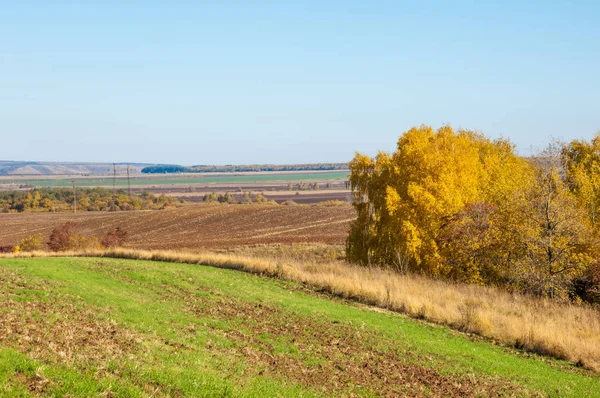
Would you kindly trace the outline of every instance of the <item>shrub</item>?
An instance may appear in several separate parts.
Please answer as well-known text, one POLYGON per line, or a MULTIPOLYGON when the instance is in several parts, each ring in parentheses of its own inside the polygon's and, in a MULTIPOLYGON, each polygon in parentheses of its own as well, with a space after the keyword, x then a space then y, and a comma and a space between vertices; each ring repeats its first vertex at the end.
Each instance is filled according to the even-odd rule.
POLYGON ((79 233, 74 233, 69 239, 68 246, 68 250, 76 250, 97 249, 101 249, 102 246, 98 238, 94 236, 86 236, 79 233))
POLYGON ((105 247, 115 247, 124 245, 127 233, 119 227, 108 232, 101 240, 95 236, 88 236, 77 232, 77 225, 72 222, 68 222, 55 228, 50 235, 48 246, 50 250, 57 252, 71 250, 80 250, 99 249, 105 247))
POLYGON ((0 246, 0 253, 10 253, 15 252, 15 246, 9 245, 5 246, 0 246))
POLYGON ((257 204, 263 204, 267 202, 268 200, 262 193, 258 193, 255 200, 257 204))
POLYGON ((250 195, 250 192, 244 192, 241 199, 239 203, 242 204, 251 204, 253 203, 252 199, 250 195))
POLYGON ((574 280, 572 288, 572 298, 591 303, 600 304, 600 259, 590 265, 580 277, 574 280))
POLYGON ((127 232, 120 227, 116 227, 116 228, 108 232, 102 239, 100 243, 103 247, 108 248, 118 247, 123 246, 126 240, 127 236, 127 232))
POLYGON ((69 250, 71 247, 71 240, 76 231, 77 227, 74 222, 68 222, 53 229, 50 235, 49 240, 47 243, 49 249, 56 252, 69 250))
POLYGON ((231 204, 235 202, 235 197, 234 199, 233 195, 228 192, 224 193, 226 194, 219 194, 218 198, 217 199, 219 203, 226 203, 231 204))
POLYGON ((28 252, 30 251, 41 250, 43 245, 43 235, 40 233, 38 233, 25 238, 21 239, 19 247, 20 247, 20 251, 28 252))
POLYGON ((216 192, 212 192, 204 195, 202 200, 204 201, 202 202, 209 202, 209 203, 218 201, 218 196, 216 192))
POLYGON ((319 206, 328 207, 334 207, 349 206, 350 204, 349 202, 345 202, 340 200, 327 200, 318 203, 319 206))

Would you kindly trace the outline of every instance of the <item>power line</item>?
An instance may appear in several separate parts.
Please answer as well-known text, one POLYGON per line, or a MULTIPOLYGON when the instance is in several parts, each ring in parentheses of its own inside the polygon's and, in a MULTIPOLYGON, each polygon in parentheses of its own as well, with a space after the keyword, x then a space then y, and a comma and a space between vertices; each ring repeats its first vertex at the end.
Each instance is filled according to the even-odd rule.
POLYGON ((73 205, 73 210, 75 214, 76 212, 76 201, 77 203, 76 190, 75 181, 73 180, 72 182, 74 198, 73 205))
POLYGON ((127 168, 127 175, 128 193, 129 197, 131 197, 130 177, 130 166, 128 163, 127 168))
POLYGON ((114 211, 113 210, 115 206, 116 196, 116 165, 117 164, 113 163, 113 191, 112 200, 110 208, 110 211, 114 211))
POLYGON ((116 165, 117 164, 113 163, 113 197, 116 191, 116 165))

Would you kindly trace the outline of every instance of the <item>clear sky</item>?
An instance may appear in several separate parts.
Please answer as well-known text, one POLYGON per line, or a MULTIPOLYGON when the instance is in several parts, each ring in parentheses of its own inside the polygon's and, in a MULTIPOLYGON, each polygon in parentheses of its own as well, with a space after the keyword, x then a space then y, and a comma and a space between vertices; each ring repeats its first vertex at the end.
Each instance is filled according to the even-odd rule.
POLYGON ((600 129, 600 1, 365 1, 361 0, 327 1, 118 1, 0 0, 0 160, 123 161, 192 164, 299 163, 350 160, 356 150, 373 156, 378 149, 392 151, 399 135, 412 126, 425 124, 478 130, 491 137, 508 136, 523 153, 546 144, 551 136, 559 139, 590 138, 600 129))

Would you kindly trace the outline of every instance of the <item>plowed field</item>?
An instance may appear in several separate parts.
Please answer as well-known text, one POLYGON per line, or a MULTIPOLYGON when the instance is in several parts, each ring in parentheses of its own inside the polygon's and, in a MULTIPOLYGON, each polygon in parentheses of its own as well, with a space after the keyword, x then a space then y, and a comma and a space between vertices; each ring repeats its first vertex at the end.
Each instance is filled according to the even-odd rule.
POLYGON ((119 225, 129 233, 128 246, 133 248, 156 249, 179 249, 220 248, 244 245, 286 243, 315 243, 340 244, 345 241, 350 221, 356 216, 351 206, 334 207, 308 206, 213 205, 191 205, 179 208, 157 211, 118 212, 112 213, 98 212, 74 213, 38 213, 0 214, 0 245, 16 245, 21 238, 37 233, 43 233, 46 239, 53 228, 68 221, 76 222, 83 233, 102 235, 119 225))

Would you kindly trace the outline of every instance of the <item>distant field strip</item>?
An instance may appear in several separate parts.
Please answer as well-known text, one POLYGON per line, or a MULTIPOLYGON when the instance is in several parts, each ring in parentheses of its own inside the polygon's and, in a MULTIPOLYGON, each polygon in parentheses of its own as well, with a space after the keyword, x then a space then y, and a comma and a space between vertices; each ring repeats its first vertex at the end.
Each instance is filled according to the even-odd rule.
MULTIPOLYGON (((178 178, 174 176, 165 177, 160 175, 152 177, 132 177, 130 184, 134 186, 175 185, 209 184, 220 183, 237 183, 287 181, 344 180, 348 178, 349 171, 336 171, 335 172, 303 173, 274 173, 240 174, 196 177, 191 177, 187 176, 178 178)), ((40 179, 36 178, 15 180, 20 184, 29 184, 39 187, 71 187, 74 180, 77 186, 82 187, 111 187, 113 183, 112 177, 98 178, 79 178, 75 177, 62 179, 55 178, 51 179, 40 179)), ((119 187, 127 187, 127 181, 121 174, 116 180, 115 185, 119 187)), ((9 182, 11 178, 5 178, 4 181, 9 182)))

